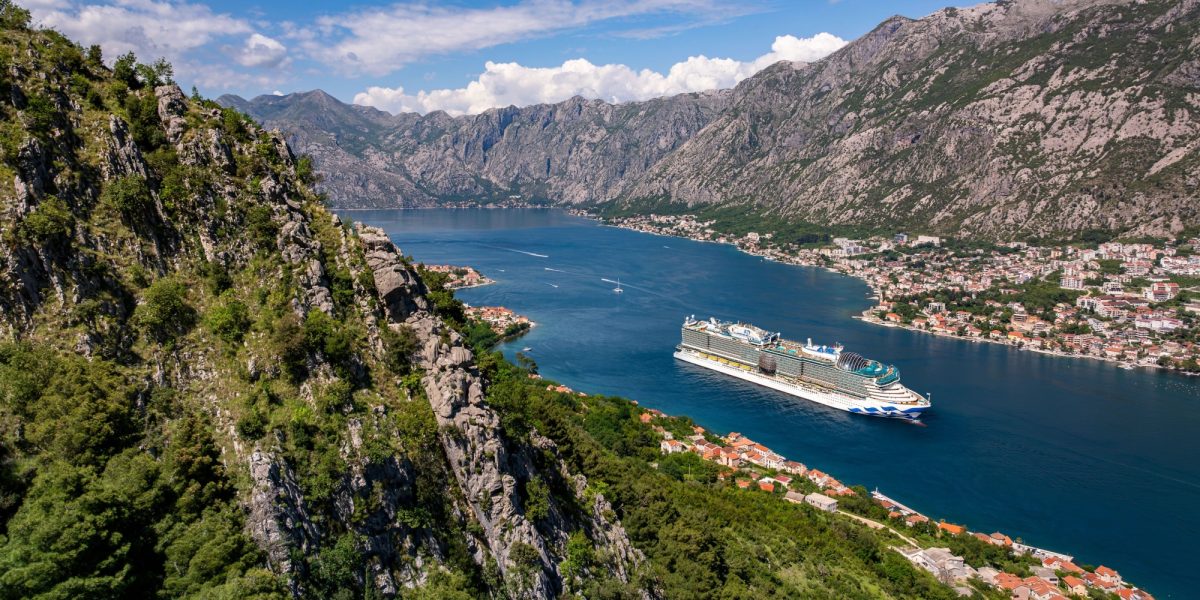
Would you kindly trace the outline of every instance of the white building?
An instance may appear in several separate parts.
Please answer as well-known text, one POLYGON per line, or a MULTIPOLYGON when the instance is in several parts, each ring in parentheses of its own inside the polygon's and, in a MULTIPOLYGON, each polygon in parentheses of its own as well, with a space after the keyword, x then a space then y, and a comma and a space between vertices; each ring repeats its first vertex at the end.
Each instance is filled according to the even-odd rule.
POLYGON ((834 499, 819 493, 812 493, 805 496, 804 499, 806 503, 819 509, 829 512, 837 512, 837 501, 834 499))

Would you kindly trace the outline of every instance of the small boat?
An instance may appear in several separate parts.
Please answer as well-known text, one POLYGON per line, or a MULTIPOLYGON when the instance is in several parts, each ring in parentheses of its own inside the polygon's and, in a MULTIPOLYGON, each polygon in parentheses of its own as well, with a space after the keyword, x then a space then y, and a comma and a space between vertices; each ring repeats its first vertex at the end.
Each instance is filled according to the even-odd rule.
POLYGON ((533 349, 530 347, 524 347, 522 350, 522 352, 529 352, 533 349))
POLYGON ((617 280, 616 286, 613 290, 614 292, 618 294, 623 293, 624 290, 621 288, 619 278, 617 280))

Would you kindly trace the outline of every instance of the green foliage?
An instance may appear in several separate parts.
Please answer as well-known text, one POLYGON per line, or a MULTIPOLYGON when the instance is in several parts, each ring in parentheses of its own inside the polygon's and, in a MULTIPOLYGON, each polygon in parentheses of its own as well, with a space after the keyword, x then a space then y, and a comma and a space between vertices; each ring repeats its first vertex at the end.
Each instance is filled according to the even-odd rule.
POLYGON ((319 177, 315 172, 312 158, 307 155, 302 155, 295 160, 295 168, 298 179, 304 183, 310 185, 317 183, 319 181, 319 177))
POLYGON ((536 476, 525 482, 524 486, 526 515, 532 521, 537 522, 546 519, 550 513, 550 491, 546 483, 536 476))
MULTIPOLYGON (((173 421, 143 420, 135 408, 136 385, 121 374, 121 367, 103 360, 60 354, 41 346, 10 345, 0 347, 0 422, 6 423, 0 447, 15 454, 30 472, 17 479, 18 487, 3 490, 10 501, 1 514, 4 535, 0 537, 0 598, 51 597, 108 597, 149 598, 188 595, 283 597, 277 580, 261 569, 262 557, 243 532, 243 522, 205 419, 193 413, 177 414, 173 421)), ((145 417, 177 411, 167 393, 148 394, 145 417)))
POLYGON ((352 358, 354 353, 355 332, 346 324, 338 321, 319 310, 311 310, 306 316, 303 329, 306 348, 313 353, 322 353, 329 362, 337 368, 345 368, 352 358))
POLYGON ((251 322, 248 309, 245 304, 231 297, 226 299, 221 303, 213 307, 205 317, 205 324, 215 335, 231 346, 238 346, 249 329, 251 322))
MULTIPOLYGON (((953 598, 954 593, 887 547, 894 542, 852 522, 782 501, 777 495, 740 491, 725 483, 710 482, 706 470, 712 467, 686 455, 660 456, 657 436, 636 418, 640 411, 626 400, 592 395, 582 401, 573 396, 546 391, 544 381, 529 381, 525 371, 503 362, 482 362, 492 383, 488 400, 500 413, 505 431, 517 436, 521 427, 533 427, 554 440, 571 470, 587 475, 590 489, 603 489, 636 546, 646 552, 654 578, 665 597, 697 598, 746 597, 903 598, 953 598), (648 466, 651 461, 658 462, 658 470, 648 466)), ((572 537, 563 573, 589 573, 575 583, 590 597, 618 588, 604 581, 582 536, 572 537)))
POLYGON ((145 292, 143 301, 135 310, 133 320, 144 335, 154 342, 161 344, 168 344, 191 329, 196 320, 196 312, 186 301, 187 289, 181 282, 170 278, 163 278, 154 282, 145 292))
POLYGON ((129 223, 137 223, 142 222, 147 211, 153 211, 153 198, 146 180, 138 176, 127 176, 107 182, 102 191, 100 199, 101 203, 115 210, 129 223))
POLYGON ((138 89, 141 85, 136 72, 137 59, 133 52, 128 52, 118 57, 114 64, 112 72, 115 80, 123 84, 128 89, 138 89))
POLYGON ((435 312, 453 326, 460 329, 467 323, 462 303, 455 298, 452 290, 448 289, 446 285, 449 280, 449 274, 428 270, 422 265, 418 265, 417 273, 427 288, 427 298, 433 303, 435 312))
POLYGON ((26 216, 20 227, 21 236, 30 241, 44 243, 54 240, 61 240, 71 237, 75 223, 74 217, 65 202, 55 196, 45 196, 37 207, 26 216))
POLYGON ((288 312, 277 320, 271 334, 269 347, 272 353, 279 361, 285 372, 294 378, 300 376, 305 371, 307 356, 306 335, 305 330, 296 314, 288 312))
POLYGON ((412 359, 419 348, 419 341, 414 330, 405 324, 395 328, 389 327, 381 328, 381 336, 384 347, 384 353, 383 360, 386 367, 394 374, 403 376, 409 372, 412 366, 412 359))
POLYGON ((145 152, 149 152, 166 144, 166 139, 158 113, 156 96, 148 91, 130 94, 124 99, 123 106, 127 115, 131 134, 136 144, 145 152))
POLYGON ((57 109, 51 99, 43 94, 35 93, 30 95, 23 113, 24 119, 24 128, 30 135, 43 141, 47 141, 51 138, 58 116, 57 109))
POLYGON ((264 205, 256 205, 250 207, 246 212, 246 232, 257 249, 264 250, 270 250, 275 248, 279 228, 273 219, 273 214, 270 208, 264 205))
POLYGON ((0 29, 11 30, 21 30, 28 29, 31 21, 31 13, 27 10, 17 5, 10 0, 0 0, 0 29))
POLYGON ((138 79, 143 85, 152 89, 159 86, 174 83, 173 78, 174 73, 172 65, 164 58, 159 58, 153 63, 148 65, 144 64, 137 64, 134 69, 138 79))

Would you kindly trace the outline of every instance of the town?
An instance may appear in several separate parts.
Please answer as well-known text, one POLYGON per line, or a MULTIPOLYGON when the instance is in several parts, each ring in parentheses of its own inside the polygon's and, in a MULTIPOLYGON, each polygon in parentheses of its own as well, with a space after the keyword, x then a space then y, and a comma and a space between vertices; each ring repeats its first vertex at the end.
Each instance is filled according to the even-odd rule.
POLYGON ((464 303, 464 312, 469 321, 483 323, 503 341, 518 337, 529 331, 535 324, 526 317, 518 314, 504 306, 471 306, 464 303))
MULTIPOLYGON (((816 510, 843 515, 874 529, 891 533, 904 543, 891 548, 967 598, 976 592, 969 584, 973 582, 1008 592, 1014 600, 1064 600, 1068 597, 1119 598, 1126 600, 1152 600, 1152 595, 1124 581, 1118 572, 1106 566, 1086 567, 1073 563, 1074 557, 1021 543, 1000 532, 986 533, 970 531, 964 526, 932 519, 878 492, 866 493, 865 488, 853 489, 831 475, 787 458, 739 433, 720 436, 655 409, 645 409, 637 417, 661 437, 660 452, 665 455, 692 453, 721 467, 718 478, 748 492, 776 494, 784 501, 811 506, 816 510), (970 558, 955 554, 951 549, 975 545, 970 558), (980 546, 1001 560, 980 560, 980 546)), ((551 386, 547 389, 564 393, 577 393, 565 386, 551 386)))
POLYGON ((1000 244, 959 242, 934 236, 898 234, 864 239, 833 238, 826 244, 777 243, 771 234, 726 235, 713 229, 714 221, 701 221, 690 215, 649 215, 612 219, 609 224, 651 233, 733 244, 745 252, 783 263, 823 267, 864 280, 872 289, 878 304, 864 311, 863 320, 878 324, 1007 345, 1057 355, 1094 358, 1116 362, 1123 367, 1159 367, 1195 374, 1200 370, 1200 238, 1192 237, 1168 241, 1104 242, 1040 246, 1018 241, 1000 244))
POLYGON ((478 272, 475 268, 468 266, 440 265, 421 265, 425 270, 446 275, 447 279, 444 285, 447 289, 462 289, 483 286, 496 282, 478 272))

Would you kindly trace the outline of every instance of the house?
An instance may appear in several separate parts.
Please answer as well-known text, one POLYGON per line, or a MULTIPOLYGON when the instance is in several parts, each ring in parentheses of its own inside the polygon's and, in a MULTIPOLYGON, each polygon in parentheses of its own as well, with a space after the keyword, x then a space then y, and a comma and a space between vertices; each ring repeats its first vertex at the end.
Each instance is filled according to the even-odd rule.
POLYGON ((770 481, 759 481, 758 484, 760 490, 773 493, 775 490, 775 484, 770 481))
POLYGON ((1057 556, 1049 556, 1042 559, 1042 566, 1048 567, 1057 571, 1066 571, 1078 574, 1083 574, 1084 570, 1070 561, 1057 556))
POLYGON ((837 501, 834 499, 819 493, 811 493, 804 497, 805 502, 821 510, 829 512, 837 512, 837 501))
POLYGON ((1101 565, 1095 569, 1095 573, 1103 582, 1119 585, 1123 584, 1123 581, 1118 572, 1103 565, 1101 565))
POLYGON ((681 441, 670 439, 665 439, 660 442, 660 449, 662 453, 667 454, 678 453, 686 451, 686 447, 681 441))
POLYGON ((948 548, 931 548, 927 549, 913 548, 896 548, 899 552, 915 565, 924 569, 942 581, 964 580, 974 574, 974 570, 967 568, 962 558, 951 553, 948 548))
POLYGON ((783 470, 798 476, 804 476, 808 469, 802 464, 798 462, 789 460, 784 462, 782 469, 783 470))
POLYGON ((805 502, 805 497, 802 493, 794 491, 789 491, 785 494, 784 498, 786 501, 797 504, 801 504, 805 502))
POLYGON ((1056 586, 1059 582, 1059 578, 1054 569, 1043 566, 1036 566, 1031 568, 1031 572, 1036 576, 1045 580, 1056 586))
POLYGON ((960 535, 966 532, 966 528, 964 526, 948 523, 944 521, 940 521, 937 525, 938 529, 945 531, 952 535, 960 535))
POLYGON ((1095 573, 1085 573, 1082 577, 1089 586, 1098 588, 1107 591, 1115 592, 1120 587, 1118 584, 1105 580, 1095 573))
POLYGON ((750 480, 740 478, 735 480, 737 487, 741 489, 749 489, 751 482, 750 480))
POLYGON ((1023 585, 1029 589, 1029 596, 1030 600, 1054 600, 1061 597, 1056 586, 1041 578, 1037 577, 1030 577, 1023 580, 1023 585))
POLYGON ((995 583, 993 584, 997 587, 1011 591, 1023 586, 1024 582, 1019 576, 1005 572, 1001 572, 994 577, 995 583))
POLYGON ((1062 578, 1061 584, 1070 594, 1085 597, 1088 595, 1087 587, 1083 580, 1072 575, 1067 575, 1062 578))
POLYGON ((924 523, 929 521, 928 517, 918 514, 913 514, 906 517, 905 521, 907 525, 911 527, 919 523, 924 523))
POLYGON ((996 585, 996 578, 1001 572, 991 566, 985 566, 977 569, 977 576, 980 580, 989 585, 994 586, 996 585))

